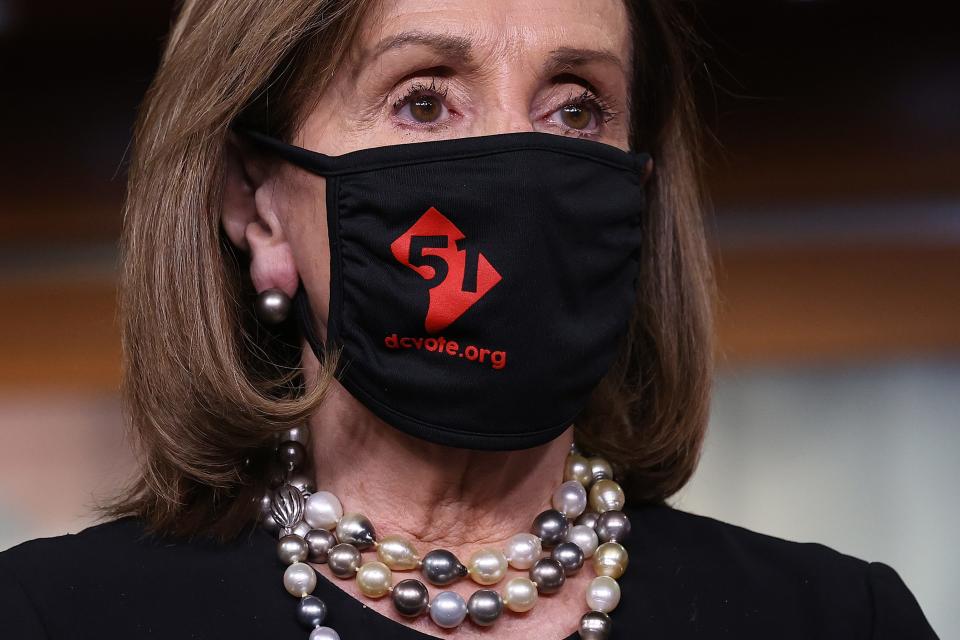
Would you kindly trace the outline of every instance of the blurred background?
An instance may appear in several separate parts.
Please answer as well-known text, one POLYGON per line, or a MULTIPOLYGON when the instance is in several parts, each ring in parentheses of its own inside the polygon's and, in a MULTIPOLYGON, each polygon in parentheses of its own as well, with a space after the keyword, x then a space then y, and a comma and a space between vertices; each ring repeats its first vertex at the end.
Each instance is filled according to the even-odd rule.
MULTIPOLYGON (((858 557, 890 563, 902 574, 941 637, 960 637, 960 553, 957 549, 960 426, 960 22, 947 2, 737 1, 697 1, 699 31, 713 48, 698 72, 703 113, 711 134, 706 170, 716 211, 709 223, 722 296, 719 320, 720 366, 711 427, 701 467, 691 484, 673 500, 679 507, 792 540, 819 541, 858 557)), ((173 6, 170 0, 47 2, 0 0, 0 164, 0 297, 4 302, 0 322, 0 550, 32 537, 76 531, 90 523, 89 504, 131 470, 118 399, 119 339, 115 316, 116 254, 127 148, 136 107, 155 69, 173 6)))

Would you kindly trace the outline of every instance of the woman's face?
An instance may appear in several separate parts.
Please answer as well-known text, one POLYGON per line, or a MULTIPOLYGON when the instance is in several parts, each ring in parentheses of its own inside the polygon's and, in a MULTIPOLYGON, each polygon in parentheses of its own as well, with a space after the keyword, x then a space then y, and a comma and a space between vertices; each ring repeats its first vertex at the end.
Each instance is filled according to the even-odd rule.
MULTIPOLYGON (((532 130, 591 139, 628 149, 631 44, 628 15, 622 0, 386 0, 364 22, 353 50, 309 114, 293 143, 330 155, 384 145, 532 130)), ((323 179, 285 165, 256 188, 256 206, 264 221, 244 233, 252 256, 252 275, 257 290, 277 286, 293 294, 298 273, 307 288, 321 333, 325 337, 329 284, 329 256, 323 179)))

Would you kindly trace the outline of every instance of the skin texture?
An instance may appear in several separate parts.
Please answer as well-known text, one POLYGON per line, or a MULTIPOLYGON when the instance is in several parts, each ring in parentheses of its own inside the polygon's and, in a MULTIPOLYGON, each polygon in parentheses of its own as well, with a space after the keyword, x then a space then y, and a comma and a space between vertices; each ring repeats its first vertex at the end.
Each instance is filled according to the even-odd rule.
MULTIPOLYGON (((371 147, 427 140, 526 131, 586 136, 627 150, 630 43, 627 14, 621 0, 484 0, 400 0, 383 2, 378 11, 367 16, 349 60, 338 70, 292 143, 331 155, 371 147), (586 87, 594 87, 603 104, 577 103, 581 110, 564 115, 563 107, 579 100, 586 87), (426 109, 402 101, 414 89, 413 101, 427 95, 426 109), (424 112, 437 116, 432 122, 421 122, 424 112)), ((339 495, 347 511, 359 510, 372 519, 380 534, 401 534, 411 539, 422 553, 442 546, 466 562, 472 552, 484 546, 501 547, 512 534, 528 530, 534 516, 547 507, 574 434, 572 428, 547 445, 517 452, 481 452, 449 448, 420 441, 386 425, 336 383, 326 401, 311 420, 318 487, 339 495)), ((329 290, 329 249, 327 237, 324 180, 288 165, 272 165, 230 146, 222 223, 233 243, 250 254, 252 280, 258 291, 277 286, 293 296, 299 273, 314 307, 317 330, 325 337, 329 290)), ((557 594, 543 598, 529 614, 505 613, 492 632, 497 638, 563 638, 572 633, 585 609, 584 590, 593 570, 585 568, 557 594)), ((381 613, 432 635, 450 635, 424 618, 411 622, 394 613, 388 597, 374 602, 359 596, 354 582, 334 579, 325 565, 316 565, 319 571, 381 613)), ((319 362, 304 342, 304 368, 309 384, 315 381, 319 362)), ((455 633, 457 638, 491 637, 491 632, 466 623, 455 633)), ((480 586, 467 579, 451 587, 466 597, 480 586)), ((394 581, 419 574, 398 571, 394 581)), ((505 580, 522 574, 511 570, 505 580)))

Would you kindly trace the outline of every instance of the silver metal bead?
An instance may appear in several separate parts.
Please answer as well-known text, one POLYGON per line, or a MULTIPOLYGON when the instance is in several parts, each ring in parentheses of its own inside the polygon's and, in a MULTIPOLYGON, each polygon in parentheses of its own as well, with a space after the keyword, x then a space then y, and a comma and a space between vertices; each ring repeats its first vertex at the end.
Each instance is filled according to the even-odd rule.
POLYGON ((340 636, 336 631, 329 627, 316 627, 310 634, 308 640, 340 640, 340 636))
POLYGON ((595 528, 600 542, 622 542, 628 538, 631 528, 629 519, 625 513, 621 511, 614 510, 607 511, 600 515, 595 528))
POLYGON ((584 551, 574 542, 565 541, 557 545, 553 550, 551 554, 551 558, 557 561, 563 567, 565 575, 569 576, 575 574, 583 566, 584 560, 584 551))
POLYGON ((554 509, 549 509, 539 514, 535 519, 530 532, 537 536, 541 539, 543 547, 548 548, 552 547, 561 542, 569 527, 569 522, 563 514, 554 509))
POLYGON ((292 302, 291 298, 282 290, 278 288, 271 288, 263 291, 258 294, 255 305, 256 314, 261 321, 268 324, 278 324, 283 322, 289 315, 292 302))
POLYGON ((326 530, 320 529, 313 529, 307 533, 304 539, 307 544, 308 550, 308 558, 310 562, 323 563, 327 562, 329 552, 337 543, 333 534, 326 530))
POLYGON ((421 565, 421 572, 429 583, 439 586, 445 586, 467 575, 468 573, 467 567, 462 564, 452 552, 442 549, 435 549, 424 555, 421 565))
POLYGON ((599 539, 594 529, 586 525, 578 524, 570 527, 565 537, 565 541, 574 542, 583 552, 585 558, 589 558, 593 556, 599 544, 599 539))
POLYGON ((302 468, 307 456, 305 447, 301 443, 293 441, 285 441, 280 444, 277 449, 277 455, 282 465, 286 469, 296 470, 302 468))
POLYGON ((415 579, 406 579, 397 583, 392 590, 392 599, 395 609, 402 615, 410 618, 419 616, 427 610, 429 603, 429 591, 423 583, 415 579))
POLYGON ((306 560, 308 553, 308 546, 305 540, 297 535, 289 534, 280 538, 277 549, 279 559, 286 565, 292 564, 306 560))
POLYGON ((328 564, 333 574, 340 578, 354 578, 361 562, 361 552, 354 546, 347 543, 341 543, 332 547, 328 553, 328 564))
POLYGON ((430 604, 429 611, 430 616, 434 623, 443 628, 453 628, 459 626, 463 621, 468 613, 466 603, 461 595, 455 592, 449 591, 442 591, 435 596, 430 604))
POLYGON ((306 535, 312 530, 309 524, 304 521, 305 520, 300 520, 293 528, 291 532, 305 539, 306 535))
POLYGON ((577 480, 571 480, 561 484, 555 491, 552 497, 552 504, 555 509, 559 511, 566 517, 570 519, 576 518, 582 514, 586 508, 587 504, 587 492, 583 485, 577 480))
POLYGON ((289 593, 297 597, 308 595, 315 589, 317 579, 315 571, 310 565, 302 562, 298 562, 288 566, 284 573, 283 582, 284 586, 289 593))
POLYGON ((601 611, 590 611, 583 615, 580 621, 579 628, 579 636, 580 640, 608 640, 612 631, 612 622, 609 615, 601 611))
POLYGON ((538 592, 542 594, 549 594, 556 593, 563 586, 566 576, 563 566, 558 561, 551 558, 542 558, 536 562, 529 572, 529 577, 537 586, 538 592))
POLYGON ((304 499, 301 492, 295 487, 289 484, 284 484, 274 492, 272 504, 272 513, 274 518, 281 529, 288 530, 292 529, 302 518, 304 503, 304 499))
POLYGON ((594 529, 600 514, 594 511, 586 511, 574 521, 574 525, 584 525, 594 529))
POLYGON ((376 540, 376 533, 373 525, 365 515, 354 512, 343 514, 337 524, 335 534, 338 540, 342 543, 347 543, 351 544, 361 551, 371 548, 374 544, 376 540))
POLYGON ((497 591, 489 589, 481 589, 474 592, 467 601, 467 607, 469 616, 472 621, 479 626, 488 626, 494 623, 501 615, 504 607, 503 599, 497 591))
POLYGON ((328 613, 327 605, 319 598, 315 596, 309 595, 302 598, 298 604, 297 609, 296 616, 299 622, 308 628, 312 628, 322 625, 328 613))

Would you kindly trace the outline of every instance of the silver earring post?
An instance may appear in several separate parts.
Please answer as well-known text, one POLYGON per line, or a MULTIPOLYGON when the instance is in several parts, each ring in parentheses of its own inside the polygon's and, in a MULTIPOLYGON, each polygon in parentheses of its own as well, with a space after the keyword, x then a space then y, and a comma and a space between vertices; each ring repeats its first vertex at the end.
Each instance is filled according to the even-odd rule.
POLYGON ((281 323, 288 317, 291 306, 291 298, 283 291, 277 288, 272 288, 263 291, 258 294, 255 306, 257 315, 262 322, 269 324, 277 324, 281 323))

